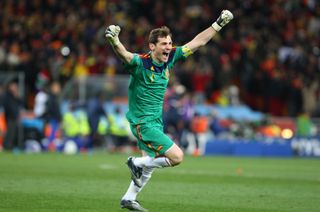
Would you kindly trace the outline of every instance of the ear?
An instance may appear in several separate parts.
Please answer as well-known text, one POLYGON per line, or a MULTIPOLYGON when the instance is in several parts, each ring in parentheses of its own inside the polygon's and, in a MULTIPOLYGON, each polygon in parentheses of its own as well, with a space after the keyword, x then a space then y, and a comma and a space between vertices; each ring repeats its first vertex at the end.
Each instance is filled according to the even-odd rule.
POLYGON ((149 47, 152 52, 155 48, 155 44, 151 43, 149 43, 149 47))

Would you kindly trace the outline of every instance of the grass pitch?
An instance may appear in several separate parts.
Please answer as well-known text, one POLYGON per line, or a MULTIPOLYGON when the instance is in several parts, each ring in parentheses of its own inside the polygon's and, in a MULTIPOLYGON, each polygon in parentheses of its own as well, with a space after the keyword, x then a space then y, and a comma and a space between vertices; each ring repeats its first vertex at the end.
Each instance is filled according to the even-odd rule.
MULTIPOLYGON (((178 167, 156 170, 151 180, 138 197, 143 206, 151 212, 174 212, 181 211, 185 212, 238 211, 272 211, 277 212, 282 211, 311 212, 320 210, 320 159, 280 159, 258 158, 216 157, 196 157, 186 156, 184 162, 178 167)), ((101 211, 108 212, 127 211, 119 208, 119 201, 129 185, 129 172, 124 163, 128 155, 120 154, 110 154, 103 152, 95 152, 89 155, 83 154, 71 156, 50 153, 44 154, 15 154, 3 152, 0 155, 0 211, 86 211, 90 212, 101 211)))

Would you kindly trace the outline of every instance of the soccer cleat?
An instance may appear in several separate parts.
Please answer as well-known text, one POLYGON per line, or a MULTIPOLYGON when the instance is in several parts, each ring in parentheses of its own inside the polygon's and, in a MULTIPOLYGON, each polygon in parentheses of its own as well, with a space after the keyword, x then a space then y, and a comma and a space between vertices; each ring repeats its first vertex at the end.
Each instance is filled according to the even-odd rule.
POLYGON ((141 179, 142 173, 142 168, 138 167, 135 165, 134 165, 133 161, 134 157, 129 157, 127 161, 127 165, 131 173, 131 178, 136 186, 140 188, 142 187, 142 183, 140 177, 141 179))
POLYGON ((136 200, 121 200, 120 204, 121 208, 125 208, 130 210, 133 211, 140 211, 147 212, 148 210, 142 207, 138 201, 136 200))

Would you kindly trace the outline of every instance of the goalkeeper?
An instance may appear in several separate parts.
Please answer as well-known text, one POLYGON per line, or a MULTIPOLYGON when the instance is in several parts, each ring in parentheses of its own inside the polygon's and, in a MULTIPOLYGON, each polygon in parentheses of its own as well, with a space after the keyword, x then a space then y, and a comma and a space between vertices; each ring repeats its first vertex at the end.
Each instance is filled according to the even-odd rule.
POLYGON ((217 20, 209 27, 197 35, 189 42, 183 46, 173 47, 170 30, 165 26, 152 30, 149 35, 149 44, 150 52, 146 54, 141 55, 129 52, 119 40, 120 26, 110 25, 106 31, 106 36, 113 49, 116 54, 124 63, 126 68, 131 76, 128 95, 129 103, 129 110, 126 115, 131 127, 132 132, 138 140, 138 146, 142 153, 142 157, 128 157, 127 164, 130 171, 132 180, 127 191, 120 201, 120 207, 138 211, 148 211, 139 204, 136 198, 138 194, 150 179, 153 171, 157 168, 171 167, 180 164, 183 159, 183 151, 163 132, 162 111, 163 101, 171 70, 176 62, 187 57, 209 42, 212 38, 218 32, 233 19, 232 13, 227 10, 223 10, 217 20))

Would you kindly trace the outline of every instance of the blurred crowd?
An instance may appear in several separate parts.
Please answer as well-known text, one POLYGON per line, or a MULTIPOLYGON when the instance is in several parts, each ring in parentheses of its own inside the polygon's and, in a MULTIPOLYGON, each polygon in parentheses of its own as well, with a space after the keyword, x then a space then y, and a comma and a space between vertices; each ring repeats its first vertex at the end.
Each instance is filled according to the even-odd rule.
POLYGON ((27 108, 33 108, 35 94, 39 89, 39 81, 48 79, 61 82, 62 87, 71 77, 83 77, 96 74, 126 74, 121 63, 114 55, 104 36, 105 28, 112 23, 122 26, 120 39, 130 51, 140 53, 148 51, 146 40, 150 29, 166 24, 172 31, 175 45, 182 45, 190 40, 199 32, 212 24, 224 7, 231 10, 235 17, 234 21, 207 45, 185 62, 175 67, 174 80, 182 84, 188 93, 197 97, 196 101, 226 105, 234 103, 224 96, 235 93, 240 96, 241 101, 254 109, 277 116, 290 116, 295 117, 304 111, 314 117, 320 117, 320 93, 319 89, 320 71, 320 5, 318 0, 236 0, 232 1, 218 0, 213 1, 169 0, 160 1, 144 0, 97 0, 93 1, 77 0, 64 1, 52 0, 9 0, 0 2, 0 70, 6 72, 24 72, 26 77, 27 95, 32 97, 26 101, 27 108))
POLYGON ((114 106, 113 110, 107 110, 105 106, 105 94, 99 91, 85 102, 77 101, 68 101, 63 103, 59 101, 59 94, 61 90, 60 82, 54 81, 44 84, 35 97, 34 107, 32 111, 24 111, 23 100, 17 80, 12 80, 8 82, 4 93, 0 96, 1 100, 0 123, 0 151, 3 149, 18 152, 22 151, 31 152, 49 151, 52 152, 64 152, 68 154, 74 154, 78 152, 90 152, 97 147, 102 147, 107 149, 112 152, 136 151, 135 142, 130 131, 130 127, 123 110, 120 106, 114 106), (65 109, 62 105, 66 105, 65 109))
MULTIPOLYGON (((132 134, 124 113, 127 109, 127 104, 106 103, 105 92, 98 92, 84 102, 78 101, 67 101, 61 104, 58 100, 61 87, 59 82, 54 81, 45 85, 36 95, 33 111, 29 113, 23 110, 23 104, 17 81, 13 80, 7 84, 5 92, 1 97, 3 104, 3 113, 0 113, 0 149, 11 150, 16 153, 23 151, 28 153, 45 152, 63 152, 67 154, 75 154, 79 152, 90 152, 96 148, 102 148, 111 152, 128 152, 137 151, 136 140, 132 134)), ((314 123, 307 114, 299 115, 297 119, 277 119, 264 116, 257 120, 244 118, 240 119, 233 117, 221 117, 214 107, 206 113, 198 109, 193 96, 186 92, 181 84, 177 83, 168 89, 164 109, 164 131, 187 153, 198 156, 204 153, 205 145, 207 141, 227 141, 231 142, 239 140, 246 142, 283 142, 298 137, 310 138, 319 136, 320 128, 320 123, 314 123)))

